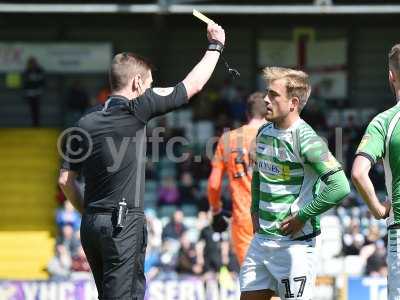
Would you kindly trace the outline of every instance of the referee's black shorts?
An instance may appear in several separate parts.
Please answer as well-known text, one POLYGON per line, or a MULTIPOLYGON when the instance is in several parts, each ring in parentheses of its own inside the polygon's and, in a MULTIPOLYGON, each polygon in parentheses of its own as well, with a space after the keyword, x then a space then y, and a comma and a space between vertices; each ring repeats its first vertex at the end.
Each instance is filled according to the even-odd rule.
POLYGON ((147 233, 146 220, 143 212, 139 211, 130 211, 127 216, 124 227, 120 230, 115 228, 115 217, 110 213, 85 213, 82 218, 81 231, 81 242, 91 268, 95 281, 99 295, 99 300, 140 300, 144 299, 145 287, 144 264, 146 245, 147 247, 147 233))

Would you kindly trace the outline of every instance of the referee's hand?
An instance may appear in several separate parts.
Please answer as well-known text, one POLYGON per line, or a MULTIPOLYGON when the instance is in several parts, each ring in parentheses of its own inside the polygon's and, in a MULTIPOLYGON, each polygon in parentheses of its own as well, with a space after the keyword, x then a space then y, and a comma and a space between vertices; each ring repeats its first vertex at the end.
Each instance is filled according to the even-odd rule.
POLYGON ((208 25, 207 30, 207 35, 209 42, 215 41, 215 40, 223 44, 224 46, 225 42, 225 32, 223 28, 222 27, 215 23, 212 23, 208 25))
POLYGON ((212 225, 212 227, 213 231, 221 233, 227 230, 227 229, 229 225, 229 219, 231 216, 229 212, 225 211, 222 211, 217 214, 213 216, 212 225))

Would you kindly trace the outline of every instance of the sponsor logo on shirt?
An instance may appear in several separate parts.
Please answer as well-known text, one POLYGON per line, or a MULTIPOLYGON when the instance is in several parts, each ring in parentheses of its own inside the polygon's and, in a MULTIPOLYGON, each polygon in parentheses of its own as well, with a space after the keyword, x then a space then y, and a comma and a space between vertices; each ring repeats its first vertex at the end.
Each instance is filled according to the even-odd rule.
POLYGON ((274 179, 289 180, 290 180, 291 176, 290 175, 290 167, 286 165, 279 164, 265 160, 258 160, 257 162, 258 170, 270 176, 273 176, 274 179))
POLYGON ((256 163, 258 163, 258 169, 263 172, 273 175, 278 175, 282 173, 282 166, 279 165, 265 160, 260 160, 256 163))

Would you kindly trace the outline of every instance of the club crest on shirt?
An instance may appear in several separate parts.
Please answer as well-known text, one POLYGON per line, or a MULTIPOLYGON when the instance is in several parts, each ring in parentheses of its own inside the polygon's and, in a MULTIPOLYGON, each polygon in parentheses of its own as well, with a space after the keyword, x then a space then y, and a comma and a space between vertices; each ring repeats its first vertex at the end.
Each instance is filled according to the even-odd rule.
POLYGON ((370 138, 370 135, 369 134, 365 134, 362 139, 358 147, 357 152, 361 151, 366 145, 368 142, 370 138))
POLYGON ((283 161, 284 160, 286 160, 286 153, 285 149, 281 148, 279 148, 278 151, 278 155, 279 159, 283 161))
POLYGON ((169 87, 165 88, 154 88, 152 89, 154 93, 156 93, 158 95, 163 96, 167 96, 171 94, 173 92, 174 88, 172 87, 169 87))

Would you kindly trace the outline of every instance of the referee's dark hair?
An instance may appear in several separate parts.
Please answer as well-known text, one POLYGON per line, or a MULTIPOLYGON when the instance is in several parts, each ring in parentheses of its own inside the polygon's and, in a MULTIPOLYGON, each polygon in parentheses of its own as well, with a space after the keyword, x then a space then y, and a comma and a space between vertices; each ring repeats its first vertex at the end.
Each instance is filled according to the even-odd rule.
POLYGON ((251 94, 250 94, 247 99, 247 115, 249 119, 255 118, 259 118, 260 119, 265 118, 265 117, 267 113, 267 107, 266 103, 264 99, 265 95, 265 93, 259 92, 255 92, 251 94))
POLYGON ((389 53, 388 58, 389 56, 389 66, 390 70, 394 72, 397 77, 400 77, 400 44, 395 44, 397 45, 394 45, 389 53))
POLYGON ((114 55, 109 72, 109 79, 111 90, 111 92, 117 92, 121 90, 126 87, 129 83, 136 75, 139 75, 146 79, 149 70, 150 71, 153 69, 151 64, 144 58, 134 53, 130 52, 125 52, 114 55))

